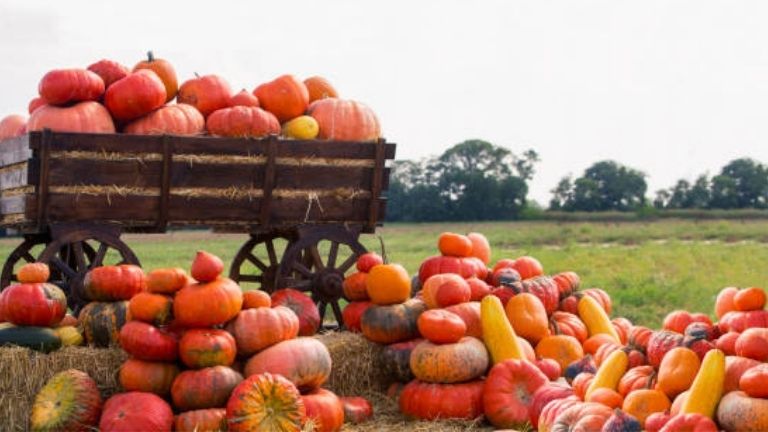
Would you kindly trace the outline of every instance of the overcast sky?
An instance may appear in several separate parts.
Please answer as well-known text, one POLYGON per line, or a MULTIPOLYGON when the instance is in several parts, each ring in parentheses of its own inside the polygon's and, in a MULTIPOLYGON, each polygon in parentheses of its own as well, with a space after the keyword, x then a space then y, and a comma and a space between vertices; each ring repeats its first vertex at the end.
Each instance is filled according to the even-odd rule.
POLYGON ((84 67, 104 57, 132 66, 149 50, 175 63, 181 82, 196 73, 216 73, 226 78, 234 89, 249 88, 288 72, 301 78, 322 74, 334 84, 342 96, 368 103, 379 115, 386 138, 398 144, 398 158, 414 159, 436 154, 466 139, 481 138, 519 153, 533 147, 542 158, 531 186, 531 197, 545 204, 550 191, 564 174, 578 175, 597 160, 613 159, 647 173, 650 198, 655 190, 671 186, 677 179, 715 172, 732 158, 748 156, 768 164, 768 1, 659 0, 553 1, 350 0, 262 1, 70 1, 0 0, 0 116, 24 112, 44 73, 53 68, 84 67))

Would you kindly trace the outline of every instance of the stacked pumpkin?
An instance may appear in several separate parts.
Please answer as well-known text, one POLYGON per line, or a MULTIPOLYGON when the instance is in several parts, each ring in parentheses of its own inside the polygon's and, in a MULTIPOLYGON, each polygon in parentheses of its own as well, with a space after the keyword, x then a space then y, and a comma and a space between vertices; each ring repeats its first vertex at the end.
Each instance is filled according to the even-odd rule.
POLYGON ((54 130, 72 132, 146 134, 201 135, 207 133, 214 136, 239 137, 260 137, 272 134, 299 139, 324 139, 344 141, 368 141, 378 139, 381 134, 378 119, 370 108, 356 101, 340 99, 336 90, 325 78, 314 76, 301 81, 289 73, 259 85, 251 92, 243 90, 234 94, 224 77, 214 74, 193 77, 179 85, 173 64, 150 53, 146 60, 139 62, 131 69, 115 61, 101 60, 85 68, 59 69, 48 72, 39 83, 39 96, 28 105, 29 119, 19 115, 10 115, 0 120, 0 140, 47 128, 54 130))
POLYGON ((348 303, 342 311, 343 321, 344 327, 349 331, 360 333, 362 331, 361 324, 361 318, 363 314, 372 304, 366 286, 368 274, 373 267, 377 265, 383 264, 383 258, 375 252, 368 252, 359 256, 356 262, 356 271, 346 276, 342 284, 344 296, 348 303))
POLYGON ((67 314, 67 300, 63 291, 55 285, 47 283, 50 273, 48 266, 43 263, 30 263, 22 266, 17 275, 19 283, 8 286, 0 294, 0 341, 0 345, 14 345, 23 346, 45 352, 50 352, 62 346, 83 344, 83 337, 75 326, 76 322, 75 318, 67 314))
POLYGON ((131 318, 129 303, 133 296, 146 290, 147 284, 146 276, 143 270, 136 265, 122 264, 123 265, 97 267, 89 271, 84 278, 82 292, 71 293, 90 302, 79 312, 78 319, 79 326, 82 330, 88 345, 99 347, 105 347, 114 346, 120 343, 119 336, 122 328, 131 318))

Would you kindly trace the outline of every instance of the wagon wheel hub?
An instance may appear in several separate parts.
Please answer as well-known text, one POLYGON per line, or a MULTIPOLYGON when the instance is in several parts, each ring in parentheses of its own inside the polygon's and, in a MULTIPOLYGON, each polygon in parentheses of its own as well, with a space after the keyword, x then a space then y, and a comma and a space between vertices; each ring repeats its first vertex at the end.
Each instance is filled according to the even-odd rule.
POLYGON ((326 270, 317 274, 313 282, 313 286, 317 289, 315 291, 322 300, 336 300, 342 297, 343 293, 343 284, 344 276, 337 271, 331 270, 326 270))

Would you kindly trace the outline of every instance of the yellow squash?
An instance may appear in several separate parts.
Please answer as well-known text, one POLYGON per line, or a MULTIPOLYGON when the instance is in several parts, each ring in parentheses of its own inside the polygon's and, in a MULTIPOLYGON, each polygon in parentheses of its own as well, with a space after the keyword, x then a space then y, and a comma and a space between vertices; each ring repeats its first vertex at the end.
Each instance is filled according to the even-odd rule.
POLYGON ((687 398, 681 408, 680 412, 685 414, 692 413, 699 413, 713 419, 713 417, 717 406, 722 396, 725 377, 725 356, 724 352, 718 349, 714 349, 707 352, 696 375, 687 398))
POLYGON ((491 356, 492 363, 496 364, 508 359, 513 359, 526 360, 525 356, 519 344, 516 334, 505 313, 505 311, 499 298, 492 295, 487 295, 481 302, 481 323, 484 341, 487 349, 491 356))
POLYGON ((620 338, 610 319, 605 311, 596 300, 588 295, 584 295, 579 301, 577 306, 580 317, 587 327, 590 336, 601 333, 607 334, 613 337, 617 343, 621 343, 620 338))
POLYGON ((603 362, 600 366, 595 376, 586 391, 585 396, 585 401, 593 391, 599 388, 608 388, 613 390, 617 389, 620 380, 627 370, 629 361, 627 353, 620 349, 611 353, 603 362))

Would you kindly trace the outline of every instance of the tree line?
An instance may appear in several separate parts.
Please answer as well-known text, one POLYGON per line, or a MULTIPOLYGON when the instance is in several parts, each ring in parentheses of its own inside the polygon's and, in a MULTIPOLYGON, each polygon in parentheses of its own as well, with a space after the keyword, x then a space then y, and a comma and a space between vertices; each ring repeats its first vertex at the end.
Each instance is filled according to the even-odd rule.
MULTIPOLYGON (((388 193, 387 221, 461 221, 518 219, 531 205, 527 198, 528 182, 532 180, 539 157, 535 150, 527 150, 518 155, 507 149, 482 140, 467 140, 448 149, 441 156, 415 161, 407 160, 395 161, 392 168, 388 193)), ((652 201, 647 198, 646 174, 640 171, 610 160, 596 162, 576 178, 570 175, 562 178, 554 188, 548 210, 569 212, 634 211, 651 207, 658 209, 768 209, 768 167, 750 158, 741 158, 729 162, 715 175, 702 174, 692 182, 682 178, 669 188, 656 191, 652 201)))

